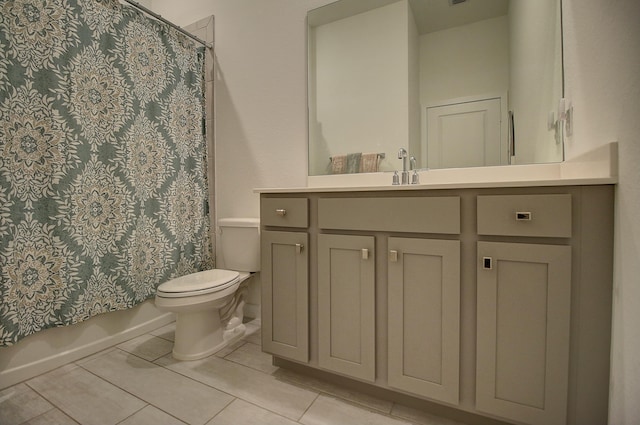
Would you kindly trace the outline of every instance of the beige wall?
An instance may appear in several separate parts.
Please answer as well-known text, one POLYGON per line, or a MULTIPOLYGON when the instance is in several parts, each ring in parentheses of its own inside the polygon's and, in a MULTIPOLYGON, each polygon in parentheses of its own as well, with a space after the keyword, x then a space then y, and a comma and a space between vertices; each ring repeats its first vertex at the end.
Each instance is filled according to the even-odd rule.
MULTIPOLYGON (((217 199, 219 216, 258 216, 258 197, 251 191, 256 187, 290 187, 306 185, 306 65, 305 16, 307 10, 331 2, 329 0, 209 0, 153 0, 154 8, 166 17, 184 25, 211 14, 216 14, 216 55, 218 63, 217 90, 217 199)), ((614 140, 618 140, 620 149, 620 182, 617 193, 616 214, 614 328, 610 425, 637 424, 640 420, 640 335, 637 329, 640 322, 640 194, 640 85, 640 3, 636 0, 564 0, 565 70, 567 93, 575 108, 575 130, 566 145, 567 157, 571 158, 614 140)))

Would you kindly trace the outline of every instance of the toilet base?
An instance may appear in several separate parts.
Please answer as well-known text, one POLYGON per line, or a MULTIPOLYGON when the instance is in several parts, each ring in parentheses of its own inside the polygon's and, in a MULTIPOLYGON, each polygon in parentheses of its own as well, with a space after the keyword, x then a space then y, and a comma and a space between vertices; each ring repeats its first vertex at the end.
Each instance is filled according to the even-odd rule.
POLYGON ((217 310, 204 310, 192 312, 182 312, 176 314, 176 326, 174 346, 172 354, 175 359, 184 361, 201 359, 210 356, 228 345, 240 339, 245 333, 246 327, 242 324, 228 330, 224 330, 217 310))

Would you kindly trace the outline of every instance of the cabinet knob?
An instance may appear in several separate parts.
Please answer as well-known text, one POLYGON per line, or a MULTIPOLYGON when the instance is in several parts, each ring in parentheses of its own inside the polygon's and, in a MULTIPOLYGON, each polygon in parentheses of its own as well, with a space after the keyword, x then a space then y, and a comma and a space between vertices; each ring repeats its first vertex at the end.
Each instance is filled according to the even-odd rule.
POLYGON ((396 250, 390 250, 389 253, 389 261, 392 262, 397 262, 398 260, 398 251, 396 250))
POLYGON ((361 250, 362 258, 364 260, 368 260, 369 256, 369 250, 365 248, 361 250))
POLYGON ((488 270, 492 270, 493 266, 492 268, 493 264, 492 257, 483 257, 482 260, 483 269, 488 270))
POLYGON ((515 213, 515 217, 516 221, 531 221, 532 219, 532 213, 527 211, 519 211, 515 213))
POLYGON ((286 214, 286 209, 277 209, 275 210, 277 215, 281 216, 285 216, 286 214))
POLYGON ((302 244, 295 244, 296 249, 296 253, 298 254, 302 253, 303 249, 304 249, 304 245, 302 244))

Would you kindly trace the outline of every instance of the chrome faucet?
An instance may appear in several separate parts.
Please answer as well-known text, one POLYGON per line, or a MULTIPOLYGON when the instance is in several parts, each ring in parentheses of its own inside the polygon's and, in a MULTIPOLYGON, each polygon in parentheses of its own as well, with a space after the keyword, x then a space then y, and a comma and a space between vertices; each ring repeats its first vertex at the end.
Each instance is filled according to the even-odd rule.
POLYGON ((410 170, 413 170, 412 178, 411 180, 411 184, 419 184, 419 177, 418 172, 416 168, 417 164, 417 160, 415 156, 411 156, 410 159, 410 170))
POLYGON ((401 180, 402 181, 402 185, 409 184, 409 172, 407 169, 407 150, 403 148, 400 148, 398 152, 398 159, 402 159, 403 163, 403 168, 401 180))

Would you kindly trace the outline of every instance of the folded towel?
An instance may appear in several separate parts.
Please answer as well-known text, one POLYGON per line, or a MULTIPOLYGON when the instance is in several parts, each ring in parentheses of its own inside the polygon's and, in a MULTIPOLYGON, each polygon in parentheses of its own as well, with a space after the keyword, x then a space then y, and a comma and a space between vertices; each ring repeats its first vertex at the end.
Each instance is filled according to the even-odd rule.
POLYGON ((330 159, 331 174, 360 173, 379 172, 379 163, 382 155, 378 153, 361 153, 352 153, 332 156, 330 159))
POLYGON ((346 173, 357 173, 360 171, 360 167, 362 154, 360 153, 351 153, 347 155, 347 158, 346 173))
POLYGON ((380 154, 376 153, 363 153, 361 156, 360 168, 359 171, 363 173, 378 172, 379 164, 380 154))
POLYGON ((346 166, 347 160, 347 155, 336 155, 332 157, 331 158, 331 170, 332 174, 341 174, 345 173, 346 166))

